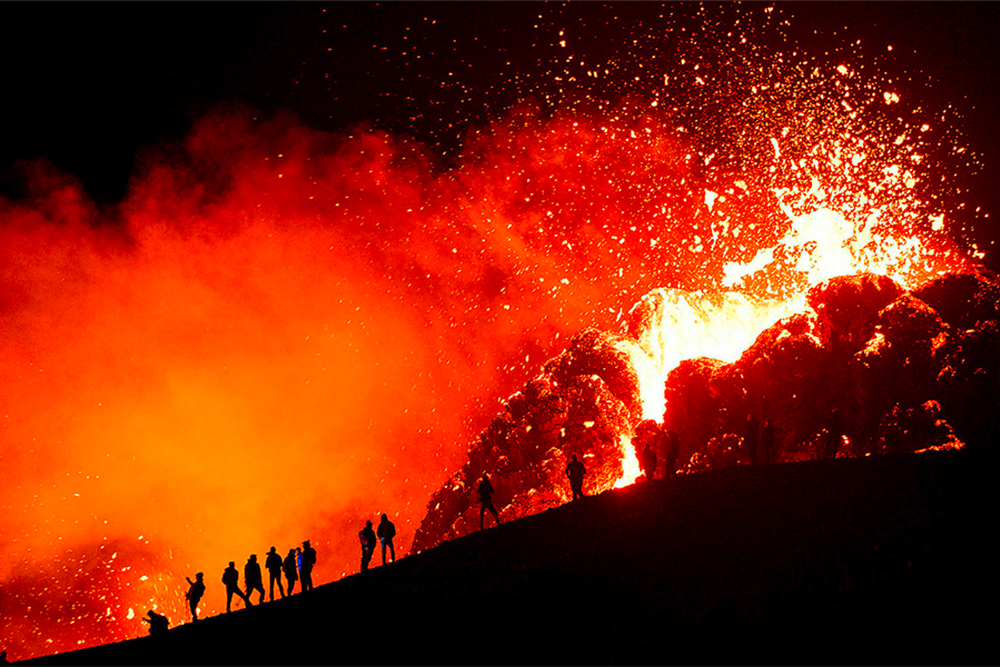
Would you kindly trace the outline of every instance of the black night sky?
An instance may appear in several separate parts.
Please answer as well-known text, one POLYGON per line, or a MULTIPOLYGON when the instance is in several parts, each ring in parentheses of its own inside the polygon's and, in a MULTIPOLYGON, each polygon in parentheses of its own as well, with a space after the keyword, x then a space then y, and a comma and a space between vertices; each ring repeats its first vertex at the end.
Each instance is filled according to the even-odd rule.
MULTIPOLYGON (((183 137, 192 120, 219 102, 244 102, 266 115, 289 109, 315 128, 335 130, 360 121, 411 135, 443 151, 455 148, 466 126, 502 112, 528 91, 542 91, 562 29, 593 60, 620 58, 631 33, 653 24, 663 7, 657 3, 463 3, 401 2, 283 3, 261 2, 4 3, 0 40, 4 75, 3 140, 0 150, 4 191, 17 195, 14 161, 44 156, 79 179, 97 201, 114 201, 123 197, 136 153, 146 146, 183 137)), ((789 41, 817 57, 851 48, 860 40, 862 53, 883 53, 891 43, 895 57, 887 61, 929 105, 953 105, 965 120, 969 144, 984 157, 985 172, 974 180, 974 196, 995 213, 999 152, 993 128, 997 116, 998 6, 994 3, 812 2, 776 3, 789 41)), ((737 8, 707 3, 713 11, 737 8)), ((683 3, 687 11, 695 11, 699 3, 683 3)), ((741 8, 753 12, 756 2, 741 8)))

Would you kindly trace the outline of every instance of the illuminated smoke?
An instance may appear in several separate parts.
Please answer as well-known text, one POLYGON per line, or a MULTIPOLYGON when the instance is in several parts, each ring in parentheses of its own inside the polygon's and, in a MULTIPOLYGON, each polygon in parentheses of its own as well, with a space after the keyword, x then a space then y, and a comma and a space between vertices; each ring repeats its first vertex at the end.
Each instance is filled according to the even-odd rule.
MULTIPOLYGON (((484 471, 494 474, 503 517, 512 520, 569 500, 563 470, 572 453, 589 463, 591 493, 633 482, 640 474, 631 441, 642 419, 650 429, 677 428, 683 439, 678 463, 688 473, 750 462, 744 446, 744 421, 748 413, 786 421, 770 461, 788 461, 822 456, 823 418, 840 403, 853 405, 876 389, 863 382, 833 382, 825 373, 867 374, 869 383, 879 376, 909 377, 911 360, 899 341, 863 355, 887 335, 894 312, 935 312, 904 291, 974 265, 941 234, 947 214, 933 208, 940 197, 922 186, 929 154, 942 152, 923 136, 930 128, 884 110, 901 100, 877 80, 863 81, 846 65, 827 70, 804 61, 787 63, 779 58, 776 67, 737 67, 736 76, 708 82, 709 75, 693 75, 695 97, 706 98, 717 114, 674 108, 672 112, 699 127, 685 156, 691 171, 677 173, 673 182, 689 189, 660 211, 667 222, 646 227, 663 235, 648 240, 652 256, 668 247, 666 264, 677 273, 655 271, 660 283, 633 306, 617 335, 584 332, 534 380, 509 399, 501 413, 470 447, 468 460, 432 497, 413 548, 423 549, 475 529, 475 482, 484 471), (858 317, 874 339, 850 333, 846 360, 828 298, 856 282, 861 287, 839 306, 858 317), (787 356, 780 366, 754 387, 746 374, 775 354, 787 356), (594 359, 577 374, 560 377, 552 370, 578 357, 594 359), (887 296, 869 311, 864 301, 869 279, 887 296), (629 392, 613 391, 612 379, 630 371, 635 376, 629 392), (596 394, 580 404, 573 387, 580 382, 596 384, 596 394), (607 348, 626 354, 625 370, 607 348), (728 105, 718 99, 741 90, 728 105)), ((937 425, 938 436, 916 438, 907 451, 946 444, 960 446, 932 398, 941 392, 924 381, 922 401, 891 386, 882 387, 884 404, 862 416, 848 410, 845 438, 851 455, 900 450, 885 444, 885 429, 913 432, 918 421, 937 425)), ((921 339, 924 380, 942 370, 943 328, 921 339)), ((678 119, 675 137, 689 131, 678 119)), ((617 108, 609 114, 617 119, 630 115, 617 108)))
MULTIPOLYGON (((669 80, 670 94, 546 106, 526 102, 469 132, 452 165, 442 165, 422 143, 364 126, 333 135, 306 128, 290 117, 261 122, 247 109, 221 109, 202 118, 181 145, 153 148, 142 157, 125 201, 109 210, 91 203, 73 178, 33 164, 28 200, 0 202, 0 351, 5 379, 0 389, 0 436, 6 476, 0 495, 1 616, 19 619, 4 638, 10 656, 36 655, 144 634, 138 618, 155 605, 176 623, 186 618, 183 578, 204 570, 208 587, 203 616, 222 610, 221 572, 226 563, 311 540, 318 550, 317 584, 357 571, 356 531, 384 511, 396 521, 403 553, 421 525, 425 546, 472 529, 469 487, 481 470, 506 470, 496 481, 506 520, 566 501, 566 490, 553 483, 575 450, 591 465, 590 492, 620 483, 636 421, 662 417, 665 377, 685 358, 711 356, 719 363, 690 362, 711 370, 738 359, 761 330, 801 309, 808 289, 822 279, 861 268, 889 275, 909 289, 966 263, 946 238, 948 216, 922 188, 935 136, 897 118, 902 101, 855 74, 786 56, 765 67, 753 52, 710 72, 707 58, 688 52, 655 76, 669 80), (840 232, 823 241, 818 228, 840 232)), ((614 71, 580 59, 565 65, 583 89, 583 77, 615 79, 614 71)), ((971 371, 956 360, 952 367, 956 394, 971 371)), ((806 337, 815 321, 795 319, 806 337)))

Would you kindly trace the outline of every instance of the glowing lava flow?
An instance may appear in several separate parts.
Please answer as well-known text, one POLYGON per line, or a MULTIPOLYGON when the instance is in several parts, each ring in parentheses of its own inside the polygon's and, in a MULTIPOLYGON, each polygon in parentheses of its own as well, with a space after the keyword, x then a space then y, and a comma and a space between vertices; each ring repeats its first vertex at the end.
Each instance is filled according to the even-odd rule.
MULTIPOLYGON (((633 309, 644 308, 653 311, 653 317, 645 319, 652 325, 638 332, 637 340, 628 337, 619 343, 619 348, 628 355, 638 375, 642 405, 642 418, 662 421, 665 407, 664 384, 668 374, 683 360, 699 357, 709 357, 728 362, 735 361, 762 331, 776 320, 800 309, 804 302, 801 295, 786 301, 759 302, 737 292, 726 292, 717 295, 673 289, 658 289, 646 295, 633 309)), ((622 442, 624 460, 622 477, 613 486, 618 489, 634 482, 642 472, 630 440, 623 435, 622 442)))
MULTIPOLYGON (((659 289, 649 293, 632 308, 650 311, 642 320, 646 326, 619 343, 619 348, 628 355, 638 375, 642 405, 642 418, 662 422, 666 405, 663 387, 668 375, 682 360, 706 357, 729 363, 736 361, 764 329, 780 319, 806 309, 805 295, 809 288, 828 278, 867 272, 891 277, 907 289, 918 286, 928 274, 937 275, 964 267, 965 263, 957 258, 933 271, 926 269, 935 262, 917 237, 899 239, 877 233, 878 210, 856 226, 834 211, 822 208, 796 216, 790 206, 782 206, 791 223, 789 230, 776 246, 758 251, 752 260, 744 264, 733 262, 725 264, 723 286, 736 286, 745 278, 778 262, 777 255, 781 251, 784 263, 805 276, 805 288, 780 299, 760 299, 734 290, 711 294, 700 291, 690 292, 679 289, 659 289)), ((622 436, 623 472, 613 488, 619 488, 634 483, 642 472, 630 440, 622 436)), ((715 198, 706 196, 706 203, 711 205, 715 198)))

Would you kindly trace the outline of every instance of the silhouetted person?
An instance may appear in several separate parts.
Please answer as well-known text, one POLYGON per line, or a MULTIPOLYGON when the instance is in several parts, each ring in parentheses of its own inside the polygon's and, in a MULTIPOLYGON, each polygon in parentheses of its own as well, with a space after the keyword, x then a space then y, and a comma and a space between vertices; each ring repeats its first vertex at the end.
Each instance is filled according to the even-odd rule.
POLYGON ((664 465, 665 469, 664 476, 668 478, 675 476, 677 468, 677 461, 679 454, 679 446, 680 440, 678 434, 672 430, 668 430, 666 434, 666 448, 664 465))
POLYGON ((4 649, 4 651, 0 651, 0 665, 6 665, 10 664, 7 658, 7 653, 4 649))
POLYGON ((572 454, 572 459, 568 464, 565 471, 566 476, 569 477, 573 500, 584 497, 582 486, 586 470, 582 463, 578 460, 576 455, 572 454))
POLYGON ((367 570, 375 549, 376 539, 375 533, 372 529, 372 522, 368 519, 364 528, 358 533, 362 551, 361 566, 361 573, 367 570))
POLYGON ((226 607, 227 613, 231 613, 231 604, 232 596, 235 594, 243 600, 246 608, 252 606, 250 599, 240 589, 238 584, 239 578, 239 574, 234 562, 230 561, 228 566, 225 570, 222 578, 222 582, 226 587, 226 594, 227 598, 226 607))
POLYGON ((382 513, 380 523, 377 529, 377 536, 381 546, 382 565, 386 564, 386 550, 388 546, 390 553, 392 562, 395 562, 395 557, 393 541, 396 532, 394 524, 388 520, 387 514, 382 513))
POLYGON ((169 620, 166 616, 159 614, 153 610, 149 610, 146 617, 141 619, 149 624, 149 634, 153 636, 159 636, 166 632, 169 626, 169 620))
POLYGON ((300 573, 301 587, 303 592, 313 589, 312 574, 313 569, 317 561, 317 555, 316 551, 310 544, 309 540, 303 541, 302 557, 300 569, 300 573))
POLYGON ((244 567, 244 578, 246 589, 246 594, 249 598, 254 591, 259 591, 259 597, 258 604, 261 604, 264 600, 265 593, 262 580, 262 571, 256 555, 252 553, 244 567))
POLYGON ((835 408, 830 413, 827 431, 827 437, 824 450, 824 458, 830 459, 835 457, 841 443, 843 432, 843 424, 839 409, 835 408))
POLYGON ((281 597, 285 597, 284 587, 281 580, 283 561, 280 555, 276 552, 276 548, 272 545, 265 561, 265 567, 269 574, 269 598, 273 603, 274 599, 273 591, 275 583, 277 583, 281 597))
POLYGON ((756 465, 758 461, 759 427, 759 423, 753 415, 747 415, 745 432, 744 437, 744 445, 750 465, 756 465))
POLYGON ((764 465, 769 463, 774 452, 775 438, 775 428, 773 423, 766 419, 761 430, 761 444, 762 454, 761 458, 764 465))
POLYGON ((203 579, 203 572, 196 573, 196 579, 193 583, 187 576, 186 579, 189 584, 189 589, 186 593, 186 597, 189 603, 193 621, 198 621, 197 608, 199 603, 205 592, 206 588, 203 579))
POLYGON ((500 523, 498 512, 492 501, 492 496, 495 491, 492 485, 488 474, 485 472, 478 485, 477 492, 480 498, 480 529, 484 529, 484 516, 487 509, 494 517, 496 526, 500 523))
POLYGON ((647 443, 640 456, 640 465, 647 481, 654 479, 655 470, 657 466, 657 457, 651 446, 647 443))
POLYGON ((297 557, 295 548, 291 548, 284 560, 282 566, 286 578, 288 589, 288 596, 292 595, 298 576, 297 557))

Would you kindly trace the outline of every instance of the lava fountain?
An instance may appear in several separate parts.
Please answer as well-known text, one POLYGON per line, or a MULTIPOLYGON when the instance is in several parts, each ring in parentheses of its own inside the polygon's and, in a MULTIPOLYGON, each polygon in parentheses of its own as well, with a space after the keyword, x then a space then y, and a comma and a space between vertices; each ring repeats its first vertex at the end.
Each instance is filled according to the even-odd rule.
MULTIPOLYGON (((854 404, 872 388, 871 370, 884 360, 879 341, 902 311, 910 323, 925 315, 939 323, 935 335, 920 339, 920 353, 943 349, 946 323, 918 299, 896 305, 894 299, 952 273, 971 270, 975 262, 944 235, 948 214, 934 207, 921 178, 928 163, 927 123, 913 129, 898 114, 899 95, 858 81, 855 72, 843 67, 799 67, 765 83, 752 77, 743 98, 715 119, 735 136, 699 152, 683 142, 684 126, 661 134, 650 111, 628 130, 601 119, 601 132, 635 144, 668 147, 676 165, 670 178, 649 184, 642 194, 654 206, 624 209, 638 216, 618 240, 624 247, 646 246, 645 258, 636 260, 642 286, 648 271, 657 277, 652 288, 631 310, 618 308, 617 333, 581 332, 560 355, 544 363, 541 374, 508 399, 503 410, 471 446, 467 463, 433 495, 413 548, 421 549, 477 529, 473 488, 482 472, 492 473, 506 520, 545 510, 569 500, 563 471, 572 453, 591 466, 590 493, 631 484, 640 474, 633 441, 639 420, 658 422, 660 430, 676 426, 690 439, 678 464, 690 471, 747 462, 741 419, 753 411, 777 410, 763 391, 757 397, 737 362, 755 364, 773 333, 776 359, 787 340, 844 371, 868 378, 864 387, 854 387, 854 404), (851 355, 842 359, 837 307, 871 318, 851 355), (704 396, 704 407, 669 404, 672 390, 704 396), (854 304, 836 305, 843 292, 853 294, 854 304), (845 286, 840 276, 860 276, 845 286)), ((810 458, 823 437, 838 438, 859 448, 892 450, 885 435, 905 422, 936 421, 940 437, 917 439, 929 443, 958 442, 936 410, 937 390, 929 389, 918 404, 899 399, 874 416, 852 405, 850 435, 831 436, 815 415, 781 435, 779 460, 810 458)), ((848 399, 826 396, 805 405, 802 392, 784 400, 782 410, 829 411, 848 399)), ((629 157, 640 168, 648 154, 639 150, 629 157)), ((599 186, 578 190, 589 198, 605 191, 599 186)), ((564 245, 587 243, 588 227, 579 241, 563 240, 564 245)), ((904 350, 905 335, 894 347, 904 350)), ((613 118, 630 117, 620 109, 613 118)), ((942 363, 940 354, 927 368, 942 363)))

